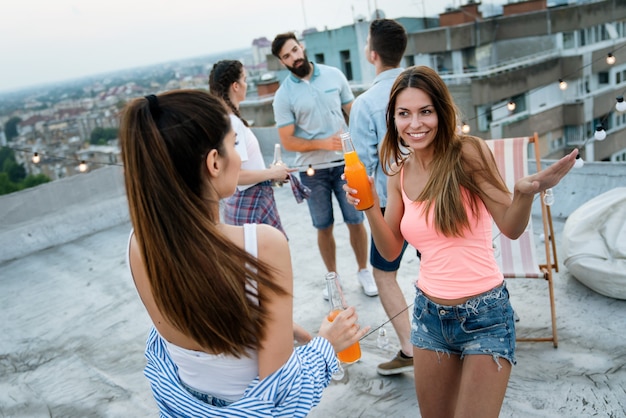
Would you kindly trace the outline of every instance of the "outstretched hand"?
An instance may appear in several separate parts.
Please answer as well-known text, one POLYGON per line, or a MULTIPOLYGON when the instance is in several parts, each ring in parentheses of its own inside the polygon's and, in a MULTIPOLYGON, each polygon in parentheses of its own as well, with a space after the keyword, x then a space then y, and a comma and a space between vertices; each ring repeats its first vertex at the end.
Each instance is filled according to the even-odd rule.
POLYGON ((550 166, 532 175, 527 176, 517 181, 515 185, 515 192, 518 192, 522 194, 535 194, 546 190, 557 185, 564 176, 571 170, 575 163, 578 150, 574 149, 573 151, 550 166))

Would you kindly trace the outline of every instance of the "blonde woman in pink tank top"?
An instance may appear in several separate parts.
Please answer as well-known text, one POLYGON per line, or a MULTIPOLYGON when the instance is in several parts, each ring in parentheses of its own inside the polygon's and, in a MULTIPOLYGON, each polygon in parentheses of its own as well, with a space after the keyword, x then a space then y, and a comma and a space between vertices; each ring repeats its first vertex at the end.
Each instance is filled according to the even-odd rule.
MULTIPOLYGON (((505 236, 515 240, 524 231, 529 219, 534 195, 556 185, 573 166, 578 150, 573 151, 545 170, 519 180, 511 194, 502 180, 486 143, 479 138, 459 133, 456 107, 444 81, 430 67, 416 66, 407 69, 398 76, 392 88, 387 113, 387 131, 379 156, 388 180, 386 212, 382 215, 377 198, 374 206, 366 211, 373 238, 383 257, 392 261, 400 252, 405 239, 422 253, 413 312, 411 339, 413 346, 416 393, 422 417, 498 417, 503 402, 512 366, 515 362, 515 328, 509 295, 493 254, 491 239, 492 218, 505 236)), ((349 201, 355 205, 354 191, 344 186, 349 201)))

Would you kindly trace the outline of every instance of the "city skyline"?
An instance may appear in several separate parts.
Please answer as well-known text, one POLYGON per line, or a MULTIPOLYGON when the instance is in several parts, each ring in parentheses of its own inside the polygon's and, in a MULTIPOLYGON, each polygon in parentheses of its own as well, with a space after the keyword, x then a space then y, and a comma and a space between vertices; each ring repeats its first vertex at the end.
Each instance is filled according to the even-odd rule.
MULTIPOLYGON (((298 31, 314 27, 318 30, 331 29, 350 24, 357 18, 370 18, 376 9, 382 10, 387 18, 435 16, 447 7, 457 7, 467 1, 454 0, 433 4, 424 0, 302 0, 298 1, 268 0, 261 2, 254 0, 235 0, 228 2, 208 2, 200 0, 180 0, 173 9, 168 3, 140 0, 111 0, 107 2, 76 2, 72 0, 59 0, 55 2, 40 0, 26 0, 19 2, 11 2, 3 7, 3 18, 0 22, 0 38, 7 40, 0 45, 0 53, 3 63, 0 81, 0 93, 14 91, 43 84, 67 81, 72 79, 251 47, 253 39, 264 37, 271 39, 279 32, 298 31)), ((502 5, 506 0, 483 1, 483 7, 502 5)))

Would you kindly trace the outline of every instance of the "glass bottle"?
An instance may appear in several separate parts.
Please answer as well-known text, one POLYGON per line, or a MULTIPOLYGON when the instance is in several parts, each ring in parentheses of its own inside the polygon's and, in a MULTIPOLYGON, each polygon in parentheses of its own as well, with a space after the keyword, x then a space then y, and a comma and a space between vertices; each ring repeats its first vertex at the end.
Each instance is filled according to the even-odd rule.
POLYGON ((360 202, 356 205, 356 209, 361 210, 369 209, 374 203, 371 187, 365 166, 360 160, 354 148, 350 134, 346 132, 341 134, 342 145, 345 162, 344 174, 348 185, 353 189, 358 190, 355 196, 360 202))
MULTIPOLYGON (((330 311, 328 315, 328 320, 332 322, 339 313, 347 307, 345 301, 337 273, 333 272, 329 272, 326 276, 326 284, 328 292, 330 307, 330 311)), ((343 363, 350 364, 358 361, 361 357, 361 351, 359 342, 358 341, 351 346, 337 354, 338 359, 343 363)))
MULTIPOLYGON (((286 166, 286 165, 282 160, 281 144, 277 143, 275 144, 274 153, 274 157, 273 161, 271 165, 274 166, 286 166)), ((272 180, 272 185, 275 186, 282 187, 285 181, 281 180, 272 180)))
POLYGON ((388 338, 386 330, 382 324, 378 332, 377 343, 377 347, 383 349, 384 349, 388 348, 389 344, 389 338, 388 338))

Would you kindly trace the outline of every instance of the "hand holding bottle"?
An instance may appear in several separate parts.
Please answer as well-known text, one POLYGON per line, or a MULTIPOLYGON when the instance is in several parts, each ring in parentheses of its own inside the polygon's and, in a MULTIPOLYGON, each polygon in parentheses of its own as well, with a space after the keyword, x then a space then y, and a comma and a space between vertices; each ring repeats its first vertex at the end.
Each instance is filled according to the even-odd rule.
POLYGON ((343 151, 345 162, 344 175, 348 185, 351 189, 355 190, 354 196, 357 200, 355 206, 357 210, 365 210, 371 208, 374 204, 374 200, 372 192, 372 187, 365 166, 360 160, 355 150, 349 133, 341 133, 343 151))
POLYGON ((336 353, 343 351, 358 342, 369 330, 370 326, 360 328, 357 322, 358 316, 354 307, 350 307, 339 312, 332 322, 325 317, 319 329, 318 335, 328 340, 333 346, 336 353))
POLYGON ((270 178, 274 184, 274 185, 281 186, 289 181, 288 178, 288 173, 298 170, 294 168, 290 168, 285 164, 283 163, 278 165, 271 165, 268 169, 269 175, 270 173, 270 178))
POLYGON ((283 162, 282 157, 281 145, 276 142, 274 150, 274 158, 271 164, 269 169, 273 175, 271 177, 272 181, 272 185, 282 187, 284 183, 288 183, 288 173, 295 171, 297 169, 291 169, 283 162))

